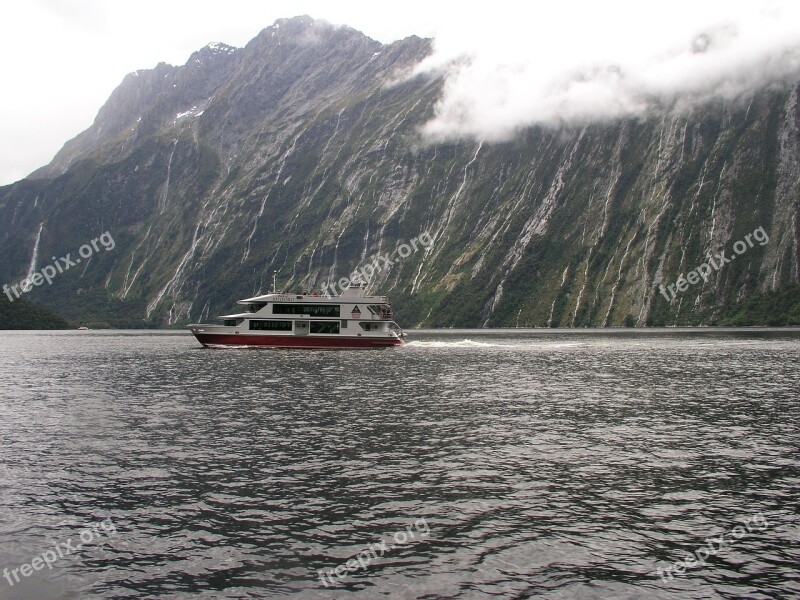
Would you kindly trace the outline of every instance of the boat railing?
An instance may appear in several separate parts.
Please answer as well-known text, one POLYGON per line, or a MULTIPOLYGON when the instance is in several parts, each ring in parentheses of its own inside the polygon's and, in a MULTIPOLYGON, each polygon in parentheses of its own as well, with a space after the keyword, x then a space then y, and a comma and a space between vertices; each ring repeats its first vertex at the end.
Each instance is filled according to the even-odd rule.
POLYGON ((394 319, 394 312, 390 310, 383 310, 376 313, 370 315, 370 320, 387 321, 394 319))

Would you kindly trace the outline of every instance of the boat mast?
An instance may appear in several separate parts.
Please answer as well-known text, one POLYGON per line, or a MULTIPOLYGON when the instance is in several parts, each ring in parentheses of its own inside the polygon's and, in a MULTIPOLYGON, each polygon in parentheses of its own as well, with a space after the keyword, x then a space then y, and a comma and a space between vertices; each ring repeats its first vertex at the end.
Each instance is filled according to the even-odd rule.
POLYGON ((277 276, 277 270, 273 270, 273 278, 272 284, 273 282, 272 289, 273 293, 278 293, 277 290, 276 280, 277 276))

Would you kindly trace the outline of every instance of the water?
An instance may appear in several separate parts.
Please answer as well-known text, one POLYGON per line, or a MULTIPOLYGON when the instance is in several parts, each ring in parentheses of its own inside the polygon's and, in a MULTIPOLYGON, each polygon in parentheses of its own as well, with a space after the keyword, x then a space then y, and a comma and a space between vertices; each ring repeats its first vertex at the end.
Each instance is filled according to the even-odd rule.
POLYGON ((0 569, 8 569, 13 586, 0 577, 0 598, 46 600, 52 598, 800 598, 800 331, 683 331, 652 332, 500 331, 412 332, 408 346, 382 351, 205 350, 183 332, 1 332, 0 348, 0 569), (704 562, 682 563, 689 553, 704 562))

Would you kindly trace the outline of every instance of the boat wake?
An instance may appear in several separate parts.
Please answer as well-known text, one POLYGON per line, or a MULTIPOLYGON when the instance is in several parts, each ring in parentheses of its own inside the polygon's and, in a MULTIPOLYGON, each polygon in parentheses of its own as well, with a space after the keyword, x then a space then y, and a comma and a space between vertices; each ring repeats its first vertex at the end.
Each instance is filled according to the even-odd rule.
POLYGON ((503 347, 507 344, 478 342, 473 340, 465 339, 460 341, 414 341, 408 342, 402 347, 407 348, 480 348, 503 347))
POLYGON ((532 341, 518 342, 481 342, 469 339, 464 339, 459 341, 411 341, 404 344, 403 348, 415 349, 458 348, 493 348, 516 349, 549 350, 561 348, 569 348, 581 346, 581 343, 569 342, 555 343, 551 341, 541 342, 532 341))

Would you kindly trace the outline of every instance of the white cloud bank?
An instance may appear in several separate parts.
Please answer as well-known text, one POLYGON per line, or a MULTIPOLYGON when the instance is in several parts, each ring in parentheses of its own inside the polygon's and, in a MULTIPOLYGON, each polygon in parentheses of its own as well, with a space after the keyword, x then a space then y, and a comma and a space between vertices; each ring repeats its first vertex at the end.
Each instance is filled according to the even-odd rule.
POLYGON ((438 29, 434 53, 416 71, 445 70, 446 78, 444 94, 436 107, 436 115, 422 130, 433 141, 468 136, 489 140, 507 139, 521 129, 536 124, 580 123, 642 115, 652 110, 684 109, 714 98, 732 99, 750 93, 774 80, 800 80, 800 2, 789 0, 743 2, 710 0, 662 2, 585 2, 564 0, 554 3, 516 3, 520 8, 505 10, 496 3, 489 3, 467 15, 459 15, 438 29))

